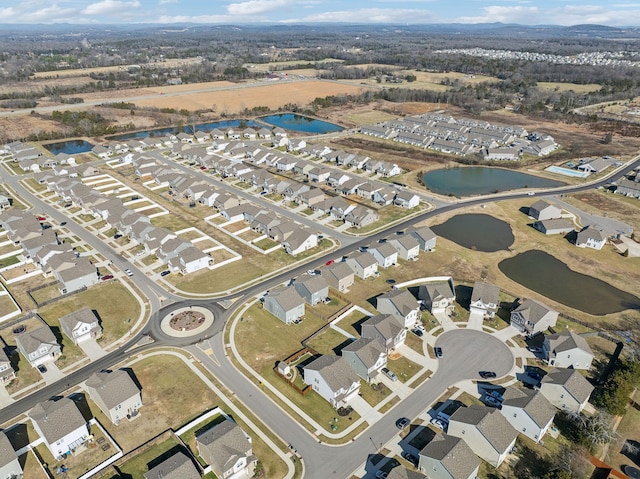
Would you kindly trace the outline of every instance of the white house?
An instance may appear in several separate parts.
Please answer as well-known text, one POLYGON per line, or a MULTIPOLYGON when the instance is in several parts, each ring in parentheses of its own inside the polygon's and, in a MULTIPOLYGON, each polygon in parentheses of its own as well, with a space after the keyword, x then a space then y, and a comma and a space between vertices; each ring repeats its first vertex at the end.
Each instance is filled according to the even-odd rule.
POLYGON ((434 438, 420 451, 419 456, 418 469, 430 479, 476 479, 481 461, 466 443, 463 439, 450 435, 436 434, 434 438))
POLYGON ((373 248, 369 248, 369 252, 373 255, 377 262, 379 267, 383 268, 387 268, 397 264, 398 252, 390 243, 382 243, 373 248))
POLYGON ((456 297, 452 278, 446 281, 437 281, 425 284, 420 286, 418 292, 418 297, 423 303, 426 308, 432 313, 446 313, 452 310, 454 306, 454 302, 456 297))
POLYGON ((43 439, 46 446, 54 458, 59 458, 69 453, 73 453, 76 449, 84 444, 89 439, 89 432, 86 421, 73 400, 64 397, 56 401, 48 400, 38 404, 29 413, 34 427, 39 436, 43 439))
POLYGON ((540 302, 532 299, 526 299, 514 309, 511 311, 510 322, 512 326, 525 336, 530 336, 545 331, 549 328, 555 326, 559 313, 540 302))
POLYGON ((336 409, 347 405, 349 401, 358 395, 360 387, 360 378, 349 365, 344 358, 330 355, 323 355, 304 366, 303 373, 304 382, 312 386, 313 390, 326 400, 336 409))
POLYGON ((543 377, 540 387, 540 391, 547 399, 552 404, 559 409, 566 411, 579 413, 587 404, 594 388, 584 376, 578 370, 570 369, 555 368, 543 377))
POLYGON ((421 251, 431 251, 435 249, 436 245, 437 238, 434 232, 429 228, 429 227, 425 226, 412 231, 409 233, 418 240, 420 246, 421 251))
POLYGON ((545 338, 543 346, 544 353, 549 365, 562 368, 585 369, 590 369, 594 354, 584 338, 570 331, 563 331, 563 332, 550 335, 545 338))
POLYGON ((89 393, 94 402, 98 405, 104 414, 108 416, 113 423, 117 425, 122 419, 127 418, 135 417, 142 406, 141 392, 137 384, 127 372, 123 370, 117 370, 113 371, 102 371, 95 373, 87 379, 86 384, 89 393))
POLYGON ((379 374, 381 368, 385 367, 387 363, 387 353, 385 348, 378 342, 374 339, 366 338, 361 337, 350 343, 341 350, 341 355, 347 362, 352 369, 363 379, 369 383, 375 381, 379 374))
POLYGON ((600 250, 603 248, 606 242, 607 238, 603 232, 592 225, 588 225, 577 233, 575 244, 579 247, 600 250))
POLYGON ((493 318, 499 307, 499 296, 500 290, 498 286, 481 282, 475 282, 472 292, 470 304, 470 313, 480 314, 486 318, 493 318))
POLYGON ((79 310, 64 316, 59 319, 62 331, 76 344, 91 339, 98 339, 102 334, 102 329, 94 312, 88 308, 83 308, 79 310))
POLYGON ((283 287, 272 290, 264 297, 264 308, 286 324, 290 324, 296 321, 305 314, 305 301, 296 290, 293 286, 283 287))
POLYGON ((61 348, 56 339, 51 329, 46 325, 34 329, 23 332, 15 336, 18 349, 32 366, 36 367, 49 361, 53 361, 59 357, 61 353, 61 348))
POLYGON ((216 477, 227 479, 238 479, 252 476, 257 459, 253 454, 251 438, 233 420, 227 419, 196 436, 196 442, 199 455, 210 466, 216 477))
POLYGON ((393 239, 388 242, 396 249, 400 258, 407 261, 416 259, 418 257, 420 250, 420 245, 418 241, 415 237, 411 235, 406 234, 393 239))
POLYGON ((370 252, 359 252, 350 256, 346 261, 347 265, 351 268, 356 276, 362 279, 366 279, 377 274, 378 263, 375 257, 370 252))
POLYGON ((394 289, 381 295, 376 298, 376 309, 383 314, 391 314, 397 317, 405 328, 412 328, 418 320, 419 304, 415 297, 407 289, 394 289))
POLYGON ((521 389, 514 386, 508 386, 503 395, 503 400, 500 412, 516 430, 536 442, 540 442, 548 430, 552 423, 555 416, 556 410, 543 394, 532 389, 521 389))
POLYGON ((556 206, 549 203, 543 200, 538 200, 529 207, 528 215, 533 218, 539 221, 560 218, 561 216, 562 210, 556 206))

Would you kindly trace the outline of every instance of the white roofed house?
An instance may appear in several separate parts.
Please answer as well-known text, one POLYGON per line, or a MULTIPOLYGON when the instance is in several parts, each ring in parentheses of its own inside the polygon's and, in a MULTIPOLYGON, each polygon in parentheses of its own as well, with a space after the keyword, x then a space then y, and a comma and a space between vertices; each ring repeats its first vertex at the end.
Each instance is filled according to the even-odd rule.
POLYGON ((370 252, 357 252, 348 257, 346 261, 347 265, 351 268, 355 275, 362 279, 366 279, 377 274, 378 263, 375 257, 370 252))
POLYGON ((369 318, 361 324, 361 337, 373 339, 377 340, 385 349, 388 353, 403 345, 406 338, 406 330, 403 326, 403 321, 395 315, 389 314, 379 314, 369 318))
POLYGON ((293 285, 296 290, 312 307, 328 298, 328 285, 325 279, 319 275, 306 275, 308 276, 303 276, 296 280, 293 285))
POLYGON ((423 251, 433 251, 436 246, 436 242, 437 238, 434 232, 428 227, 424 226, 412 231, 409 233, 417 239, 420 245, 420 249, 423 251))
POLYGON ((387 314, 391 314, 397 317, 400 321, 403 327, 408 328, 413 327, 418 320, 419 304, 415 297, 407 289, 392 289, 392 290, 377 297, 376 300, 376 308, 380 313, 387 314))
POLYGON ((549 328, 555 326, 559 313, 540 302, 532 299, 526 299, 514 309, 511 311, 510 324, 524 335, 529 336, 545 331, 549 328))
POLYGON ((550 335, 545 338, 543 346, 543 350, 550 366, 565 368, 582 369, 590 369, 594 354, 584 338, 570 331, 563 331, 563 332, 550 335))
POLYGON ((22 478, 23 470, 15 450, 4 432, 0 430, 0 478, 5 479, 17 479, 22 478))
POLYGON ((138 386, 131 376, 125 370, 105 371, 103 370, 92 375, 88 378, 85 384, 92 399, 100 408, 105 415, 116 425, 124 418, 130 418, 136 416, 143 404, 140 390, 138 386))
POLYGON ((475 282, 472 292, 470 304, 470 309, 471 313, 481 314, 486 318, 493 318, 499 307, 499 296, 500 290, 498 286, 481 282, 475 282))
POLYGON ((369 251, 374 257, 378 263, 379 267, 386 268, 390 267, 397 264, 398 252, 395 247, 388 243, 377 244, 375 247, 369 249, 369 251))
POLYGON ((344 358, 331 355, 322 355, 308 364, 303 369, 303 379, 306 384, 312 386, 313 390, 330 403, 336 409, 346 406, 350 400, 357 396, 360 389, 360 378, 350 366, 344 358))
POLYGON ((555 368, 543 377, 540 386, 540 391, 549 401, 552 404, 559 409, 567 411, 579 413, 587 404, 594 388, 584 376, 578 371, 574 369, 555 368))
POLYGON ((584 248, 589 248, 599 250, 603 248, 607 240, 606 235, 600 230, 592 225, 588 225, 580 231, 577 234, 575 242, 576 246, 584 248))
POLYGON ((452 280, 451 279, 447 281, 441 281, 429 283, 420 286, 418 292, 418 297, 432 314, 435 313, 449 312, 453 309, 456 296, 452 280))
POLYGON ((74 451, 89 439, 89 432, 86 421, 73 400, 64 397, 56 401, 48 400, 38 404, 29 412, 34 428, 39 435, 54 458, 60 458, 74 451))
POLYGON ((541 392, 531 389, 521 389, 514 386, 508 386, 503 395, 503 401, 500 411, 510 424, 519 432, 536 442, 540 442, 548 430, 552 423, 555 416, 556 410, 541 392))
POLYGON ((462 407, 456 410, 450 417, 447 434, 463 439, 475 454, 495 467, 499 467, 513 448, 517 439, 518 433, 497 409, 483 406, 473 405, 469 407, 462 407))
POLYGON ((15 336, 18 349, 31 365, 33 368, 49 361, 53 361, 59 357, 61 353, 61 347, 58 343, 56 337, 47 325, 43 325, 34 329, 29 329, 15 336))
POLYGON ((295 288, 291 287, 283 287, 272 290, 264 297, 264 308, 279 319, 286 324, 291 324, 299 320, 305 313, 305 301, 295 288))
POLYGON ((378 342, 374 339, 366 338, 361 337, 350 343, 341 350, 341 354, 344 359, 355 372, 360 377, 369 383, 375 381, 379 374, 381 368, 385 367, 387 363, 387 353, 385 348, 378 342))
POLYGON ((218 478, 231 479, 249 478, 253 475, 257 459, 253 454, 251 438, 232 420, 226 419, 196 436, 196 442, 199 455, 207 463, 218 478))
POLYGON ((417 258, 419 254, 420 250, 420 245, 418 241, 414 236, 405 234, 397 238, 390 240, 389 243, 395 248, 398 253, 398 255, 401 259, 409 261, 417 258))
POLYGON ((76 344, 91 339, 96 339, 102 336, 102 329, 94 312, 88 308, 83 308, 74 312, 64 316, 59 319, 61 328, 65 335, 71 339, 76 344))
POLYGON ((344 262, 338 262, 322 268, 321 275, 325 278, 328 285, 339 292, 346 292, 350 286, 352 286, 354 282, 354 271, 344 262))
POLYGON ((476 479, 481 461, 463 439, 454 436, 441 434, 436 434, 434 438, 420 451, 419 456, 418 469, 428 475, 429 479, 476 479))

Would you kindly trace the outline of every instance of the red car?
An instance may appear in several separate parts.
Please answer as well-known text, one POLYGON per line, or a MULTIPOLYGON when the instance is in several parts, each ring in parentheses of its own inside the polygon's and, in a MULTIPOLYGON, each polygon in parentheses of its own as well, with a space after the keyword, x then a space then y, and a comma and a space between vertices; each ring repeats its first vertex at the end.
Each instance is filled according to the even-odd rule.
POLYGON ((332 265, 335 261, 334 260, 330 260, 326 262, 325 265, 328 266, 332 265))
POLYGON ((37 219, 39 221, 46 221, 46 217, 40 216, 38 216, 37 219))
POLYGON ((114 278, 114 276, 112 275, 105 275, 100 278, 102 281, 106 281, 114 278))

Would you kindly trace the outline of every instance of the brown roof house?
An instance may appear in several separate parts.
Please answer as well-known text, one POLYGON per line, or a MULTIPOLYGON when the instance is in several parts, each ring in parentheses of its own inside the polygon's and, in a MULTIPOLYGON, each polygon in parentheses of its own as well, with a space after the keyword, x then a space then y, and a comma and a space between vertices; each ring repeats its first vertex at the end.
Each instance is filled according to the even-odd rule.
POLYGON ((123 370, 116 370, 111 372, 105 371, 97 372, 90 376, 85 383, 92 400, 97 404, 105 415, 109 417, 112 422, 117 425, 124 418, 128 418, 135 417, 138 413, 139 408, 143 406, 140 389, 137 384, 127 372, 123 370))
POLYGON ((0 431, 0 478, 12 479, 13 478, 17 479, 22 477, 23 471, 14 448, 4 432, 0 431))
POLYGON ((374 382, 378 376, 381 368, 385 367, 387 363, 387 354, 385 348, 375 340, 361 337, 350 343, 341 350, 341 355, 347 362, 352 369, 363 379, 369 383, 374 382))
POLYGON ((402 326, 402 322, 395 316, 391 314, 379 314, 368 319, 361 324, 361 337, 375 339, 386 349, 387 353, 394 350, 405 343, 406 335, 406 329, 402 326))
POLYGON ((347 264, 358 278, 365 279, 377 275, 378 262, 374 256, 368 252, 357 252, 348 257, 346 261, 347 264))
POLYGON ((65 397, 56 401, 48 400, 38 404, 29 413, 34 427, 55 459, 74 452, 79 447, 83 445, 89 438, 89 432, 86 421, 73 400, 65 397))
POLYGON ((565 369, 555 368, 545 375, 541 382, 540 391, 549 401, 553 405, 561 410, 573 412, 580 412, 586 405, 594 388, 581 373, 573 369, 565 369))
POLYGON ((584 338, 570 331, 563 331, 563 332, 550 335, 546 337, 543 346, 544 353, 549 365, 562 368, 585 369, 590 369, 594 354, 584 338))
POLYGON ((49 361, 53 361, 61 355, 61 347, 57 342, 56 338, 50 328, 46 324, 31 330, 27 330, 15 336, 18 349, 33 367, 40 365, 49 361))
POLYGON ((326 400, 336 409, 346 406, 350 400, 358 395, 360 388, 360 378, 350 366, 344 358, 331 355, 322 355, 305 366, 303 370, 303 379, 305 383, 312 386, 313 390, 326 400))
POLYGON ((251 438, 232 420, 227 419, 220 423, 200 434, 196 438, 199 455, 204 459, 218 478, 233 479, 252 476, 258 459, 253 455, 251 438))
POLYGON ((298 293, 294 287, 289 286, 287 287, 281 287, 270 291, 264 298, 264 308, 286 324, 291 324, 299 320, 305 313, 305 301, 302 296, 298 293))
POLYGON ((454 308, 454 302, 456 297, 452 279, 445 281, 440 281, 428 283, 420 286, 418 292, 418 297, 423 303, 426 308, 432 313, 437 313, 448 312, 454 308))
POLYGON ((420 451, 419 456, 418 469, 428 475, 429 479, 474 479, 477 475, 481 461, 466 443, 463 439, 449 435, 438 434, 420 451))
POLYGON ((519 432, 536 442, 540 442, 548 430, 555 416, 556 410, 543 394, 532 389, 522 389, 512 386, 508 386, 503 395, 503 402, 500 411, 510 424, 519 432))
POLYGON ((544 331, 551 327, 555 326, 558 318, 558 312, 551 309, 542 303, 532 299, 527 299, 511 311, 510 321, 511 325, 519 331, 522 335, 529 336, 544 331))
POLYGON ((328 285, 325 279, 319 275, 306 275, 308 276, 303 276, 296 280, 293 286, 298 293, 312 306, 314 306, 328 298, 328 285))
POLYGON ((493 318, 499 307, 499 296, 500 290, 498 286, 481 282, 475 282, 472 292, 470 304, 470 313, 482 314, 483 318, 493 318))
POLYGON ((191 458, 179 451, 154 467, 144 474, 144 479, 201 479, 202 476, 194 464, 191 458))
POLYGON ((83 308, 60 318, 60 323, 62 331, 76 344, 91 339, 96 339, 102 336, 102 329, 94 312, 88 308, 83 308))
POLYGON ((469 407, 461 407, 451 415, 448 428, 448 434, 463 439, 474 453, 495 467, 499 467, 515 445, 518 433, 498 410, 484 406, 473 405, 469 407))
POLYGON ((321 273, 322 277, 324 277, 329 286, 340 292, 344 292, 348 291, 348 288, 354 284, 354 271, 344 262, 337 262, 339 263, 334 263, 329 266, 322 268, 321 273))
POLYGON ((392 289, 392 290, 377 297, 376 300, 376 308, 380 313, 387 314, 391 314, 395 316, 400 320, 403 327, 408 328, 413 327, 418 320, 419 304, 415 297, 407 289, 392 289))

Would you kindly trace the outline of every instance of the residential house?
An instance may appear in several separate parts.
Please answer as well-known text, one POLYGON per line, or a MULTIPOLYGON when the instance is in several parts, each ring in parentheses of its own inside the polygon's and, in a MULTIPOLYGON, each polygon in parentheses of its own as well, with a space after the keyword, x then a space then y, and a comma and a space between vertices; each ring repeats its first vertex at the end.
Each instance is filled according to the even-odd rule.
POLYGON ((561 217, 562 210, 556 206, 549 203, 543 200, 538 200, 529 207, 528 215, 536 220, 540 221, 559 218, 561 217))
POLYGON ((361 324, 361 337, 373 339, 377 340, 385 349, 388 353, 403 345, 405 342, 407 331, 403 326, 403 321, 397 316, 390 314, 379 314, 369 318, 361 324))
POLYGON ((377 245, 374 247, 369 249, 369 252, 373 255, 377 262, 379 267, 385 268, 385 269, 396 264, 397 264, 398 252, 390 243, 383 243, 377 245))
POLYGON ((576 246, 584 248, 590 248, 598 250, 601 250, 604 246, 607 240, 606 236, 603 232, 592 225, 588 225, 580 231, 577 234, 575 242, 576 246))
POLYGON ((438 433, 419 453, 418 469, 428 475, 429 479, 476 479, 481 461, 463 439, 453 436, 438 433))
POLYGON ((194 464, 192 459, 186 455, 181 451, 179 451, 161 462, 144 474, 144 479, 201 479, 202 476, 194 464))
POLYGON ((0 478, 5 479, 17 479, 22 477, 23 471, 15 451, 5 432, 0 431, 0 478))
POLYGON ((281 241, 282 245, 287 253, 293 256, 318 246, 318 235, 306 228, 296 227, 290 234, 286 235, 284 239, 281 241))
POLYGON ((542 303, 532 299, 526 299, 512 310, 510 318, 510 324, 522 334, 526 336, 530 336, 540 332, 544 332, 549 328, 555 326, 559 313, 551 309, 542 303))
POLYGON ((350 227, 355 228, 365 227, 377 221, 379 217, 375 211, 369 208, 365 207, 361 205, 358 205, 350 211, 346 213, 343 217, 344 222, 350 227))
POLYGON ((399 237, 390 240, 389 242, 396 250, 400 258, 407 261, 417 259, 420 251, 420 245, 418 241, 414 236, 405 234, 399 237))
POLYGON ((550 335, 545 338, 543 346, 544 353, 549 365, 562 368, 585 369, 590 369, 594 354, 584 338, 570 331, 563 331, 563 332, 550 335))
POLYGON ((394 205, 404 208, 408 208, 408 209, 416 207, 420 204, 420 196, 417 194, 407 190, 402 190, 397 193, 393 201, 394 205))
POLYGON ((408 328, 413 327, 418 320, 419 304, 415 297, 407 289, 392 289, 392 290, 377 297, 376 300, 376 309, 383 314, 391 314, 395 316, 400 320, 403 327, 408 328))
POLYGON ((251 438, 232 420, 227 419, 196 436, 196 443, 199 455, 210 466, 216 477, 223 479, 236 479, 253 476, 255 466, 258 459, 253 455, 251 438))
POLYGON ((573 223, 566 219, 562 218, 558 218, 556 219, 552 219, 539 221, 535 221, 533 224, 534 228, 546 235, 561 234, 565 234, 574 231, 574 227, 573 223))
POLYGON ((61 347, 58 343, 51 329, 45 324, 34 329, 28 329, 21 333, 15 335, 18 350, 25 357, 32 367, 36 367, 46 362, 55 360, 61 355, 61 347))
POLYGON ((365 279, 377 275, 378 262, 372 254, 368 252, 357 252, 348 257, 346 261, 347 264, 358 278, 365 279))
POLYGON ((350 366, 344 358, 331 355, 322 355, 308 364, 303 369, 303 379, 306 384, 312 386, 313 390, 326 400, 336 409, 346 406, 350 400, 358 395, 360 388, 360 378, 350 366))
POLYGON ((64 294, 78 291, 96 284, 100 281, 97 274, 97 269, 87 258, 79 257, 73 266, 62 270, 58 269, 53 270, 54 275, 61 284, 60 291, 64 294))
POLYGON ((341 351, 341 355, 347 362, 352 369, 363 379, 369 383, 374 382, 380 373, 380 369, 386 366, 387 362, 387 353, 385 348, 378 342, 374 339, 360 337, 346 346, 341 351))
POLYGON ((86 386, 93 401, 99 406, 101 410, 116 426, 122 419, 127 418, 135 417, 143 404, 140 389, 136 383, 129 374, 125 370, 105 371, 104 370, 93 374, 86 380, 86 386))
POLYGON ((447 313, 453 309, 456 296, 452 279, 445 281, 439 281, 425 284, 420 286, 418 292, 418 297, 426 308, 428 310, 432 313, 447 313))
POLYGON ((503 394, 503 400, 500 412, 516 430, 536 442, 540 442, 550 427, 555 416, 556 410, 543 394, 538 391, 531 389, 523 389, 512 386, 508 386, 503 394))
POLYGON ((518 434, 498 409, 483 406, 473 405, 469 407, 462 407, 456 410, 450 417, 448 428, 449 435, 463 439, 473 452, 494 467, 499 467, 509 454, 515 444, 518 434))
POLYGON ((16 378, 16 376, 8 354, 7 355, 6 344, 1 338, 0 341, 0 383, 5 384, 16 378))
POLYGON ((86 421, 73 400, 64 396, 56 401, 48 400, 38 404, 29 412, 34 427, 39 436, 43 439, 46 446, 54 458, 58 459, 68 454, 72 453, 89 439, 89 432, 86 421))
POLYGON ((312 307, 328 298, 328 285, 325 279, 319 275, 307 275, 296 279, 293 286, 298 293, 308 302, 312 307))
POLYGON ((264 308, 286 324, 290 324, 299 320, 305 313, 305 301, 296 290, 294 287, 282 287, 269 291, 264 298, 264 308))
POLYGON ((384 187, 377 189, 373 192, 372 196, 372 200, 376 203, 382 206, 387 206, 393 203, 396 196, 397 191, 390 187, 384 187))
POLYGON ((580 171, 586 172, 592 174, 597 174, 602 172, 610 167, 614 163, 608 158, 601 157, 603 158, 595 158, 588 161, 581 162, 576 168, 580 171))
POLYGON ((540 386, 540 391, 547 399, 552 404, 559 409, 570 412, 578 413, 582 411, 586 405, 594 388, 589 382, 581 373, 574 369, 554 368, 545 375, 542 380, 540 386))
POLYGON ((640 174, 635 176, 635 181, 627 178, 622 179, 617 181, 617 185, 614 193, 630 197, 640 198, 640 174))
POLYGON ((485 318, 493 318, 499 307, 499 299, 500 287, 482 282, 475 282, 474 285, 471 296, 470 305, 470 312, 473 313, 480 314, 485 318))
POLYGON ((87 308, 83 308, 74 312, 64 316, 59 319, 62 331, 76 344, 91 339, 96 339, 102 336, 102 328, 93 310, 87 308))
POLYGON ((410 470, 402 466, 397 466, 390 470, 387 476, 387 479, 427 479, 427 477, 421 473, 413 470, 410 470))
POLYGON ((434 232, 427 226, 422 227, 417 229, 409 232, 411 235, 415 237, 418 241, 420 245, 420 249, 423 251, 433 251, 436 246, 436 236, 434 232))
POLYGON ((354 271, 350 268, 346 262, 338 262, 322 268, 321 273, 322 277, 324 277, 328 285, 339 292, 347 292, 349 287, 353 286, 354 280, 354 271))

